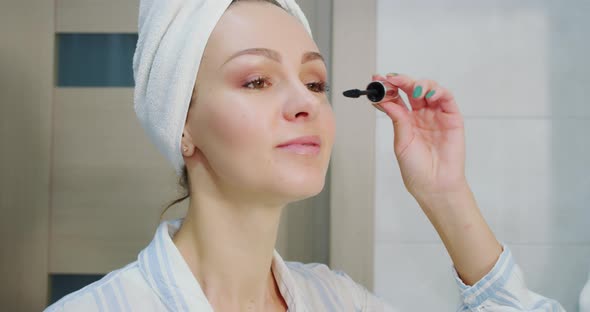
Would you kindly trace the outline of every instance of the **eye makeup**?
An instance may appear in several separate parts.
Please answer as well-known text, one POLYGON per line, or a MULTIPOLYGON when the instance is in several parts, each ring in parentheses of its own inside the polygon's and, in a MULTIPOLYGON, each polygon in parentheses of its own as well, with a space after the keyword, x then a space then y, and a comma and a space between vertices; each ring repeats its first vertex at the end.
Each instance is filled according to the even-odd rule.
MULTIPOLYGON (((240 88, 252 91, 258 91, 280 85, 282 81, 288 79, 286 69, 280 68, 280 64, 275 63, 262 59, 262 62, 258 60, 251 61, 244 59, 237 60, 228 65, 223 74, 224 78, 233 85, 240 88)), ((329 85, 325 79, 326 74, 319 65, 303 65, 299 70, 299 78, 301 81, 310 92, 325 94, 329 89, 329 85)))
POLYGON ((248 79, 242 86, 243 88, 252 89, 261 89, 266 87, 270 87, 272 84, 269 79, 263 76, 259 76, 257 77, 252 79, 248 79))
POLYGON ((329 85, 326 82, 322 81, 318 81, 314 82, 311 82, 306 84, 306 85, 310 91, 318 93, 325 93, 329 91, 330 89, 329 85))

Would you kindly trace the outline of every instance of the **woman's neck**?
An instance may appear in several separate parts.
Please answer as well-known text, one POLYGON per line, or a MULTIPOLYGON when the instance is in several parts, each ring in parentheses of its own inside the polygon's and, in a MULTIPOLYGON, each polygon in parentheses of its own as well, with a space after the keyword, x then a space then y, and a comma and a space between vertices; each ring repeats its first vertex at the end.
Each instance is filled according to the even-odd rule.
POLYGON ((187 215, 181 227, 173 239, 174 242, 201 286, 207 298, 216 310, 244 310, 248 309, 263 310, 278 303, 284 304, 271 271, 271 266, 280 217, 283 207, 273 207, 238 204, 209 197, 204 194, 198 194, 192 197, 187 215))

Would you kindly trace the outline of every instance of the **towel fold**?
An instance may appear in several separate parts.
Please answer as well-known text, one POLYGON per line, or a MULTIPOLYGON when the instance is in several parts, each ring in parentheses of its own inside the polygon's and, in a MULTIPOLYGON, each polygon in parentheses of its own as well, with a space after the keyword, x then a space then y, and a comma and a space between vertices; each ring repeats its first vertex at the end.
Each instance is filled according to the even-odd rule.
MULTIPOLYGON (((138 41, 133 59, 133 67, 135 84, 134 95, 134 109, 141 124, 151 140, 172 165, 179 176, 182 172, 184 162, 181 150, 181 138, 196 77, 206 44, 214 28, 233 0, 140 0, 138 41)), ((307 20, 295 0, 276 0, 285 10, 300 20, 311 36, 311 31, 307 20)))

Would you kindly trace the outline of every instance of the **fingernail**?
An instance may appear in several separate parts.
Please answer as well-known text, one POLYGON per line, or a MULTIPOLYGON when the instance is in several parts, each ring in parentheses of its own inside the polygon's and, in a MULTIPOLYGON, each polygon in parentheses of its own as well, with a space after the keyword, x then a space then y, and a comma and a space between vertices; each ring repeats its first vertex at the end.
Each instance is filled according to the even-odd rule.
POLYGON ((429 91, 426 95, 425 98, 428 99, 434 95, 435 94, 435 90, 433 90, 429 91))
POLYGON ((399 74, 397 73, 388 73, 387 76, 396 76, 399 74))
POLYGON ((413 97, 416 98, 420 97, 422 93, 422 86, 418 86, 414 89, 413 93, 413 97))

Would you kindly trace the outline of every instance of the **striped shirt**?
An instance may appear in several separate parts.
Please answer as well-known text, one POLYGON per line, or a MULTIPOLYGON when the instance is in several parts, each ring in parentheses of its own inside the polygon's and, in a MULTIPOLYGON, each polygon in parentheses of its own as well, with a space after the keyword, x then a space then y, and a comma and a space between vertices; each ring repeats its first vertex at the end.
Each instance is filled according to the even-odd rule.
MULTIPOLYGON (((47 308, 45 312, 68 311, 143 311, 179 311, 212 312, 213 310, 200 286, 172 240, 173 235, 180 228, 183 218, 171 221, 163 221, 159 226, 151 243, 140 252, 136 261, 106 275, 102 279, 66 296, 47 308)), ((281 294, 287 304, 289 312, 335 311, 373 311, 392 312, 397 310, 361 285, 355 282, 343 272, 334 270, 323 264, 304 264, 296 262, 285 262, 275 250, 271 268, 281 294)), ((556 301, 545 298, 528 290, 524 284, 521 271, 515 263, 509 249, 506 247, 492 270, 476 284, 466 287, 455 272, 455 278, 461 291, 462 304, 457 311, 565 311, 556 301)))

